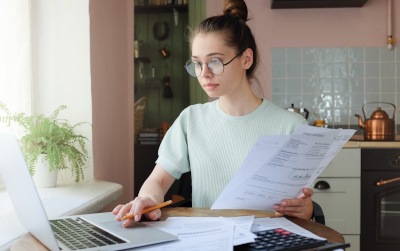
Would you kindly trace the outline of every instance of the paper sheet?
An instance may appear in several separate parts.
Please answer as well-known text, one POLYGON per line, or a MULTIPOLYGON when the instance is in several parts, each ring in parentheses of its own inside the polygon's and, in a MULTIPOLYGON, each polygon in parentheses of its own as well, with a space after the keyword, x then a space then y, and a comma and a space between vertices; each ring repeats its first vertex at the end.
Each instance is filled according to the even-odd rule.
POLYGON ((300 197, 301 193, 301 189, 305 187, 309 187, 312 183, 336 155, 347 141, 351 138, 355 131, 351 129, 331 129, 300 125, 292 135, 284 136, 264 136, 260 137, 236 174, 228 184, 210 209, 249 209, 273 211, 274 204, 280 203, 283 199, 300 197))
MULTIPOLYGON (((233 225, 234 223, 233 244, 234 246, 243 244, 251 242, 253 242, 256 235, 250 232, 254 220, 254 216, 239 216, 237 217, 218 217, 226 221, 230 221, 233 225)), ((216 218, 214 217, 170 217, 166 220, 176 220, 174 221, 180 220, 184 222, 192 221, 191 222, 197 221, 201 221, 201 222, 213 220, 216 218)))
POLYGON ((173 219, 164 221, 148 222, 143 222, 146 224, 155 227, 172 234, 178 237, 180 240, 142 247, 134 250, 144 250, 148 251, 153 250, 173 251, 177 250, 194 251, 200 250, 209 251, 233 251, 233 244, 234 222, 228 221, 221 217, 199 219, 195 217, 189 217, 185 219, 173 219))

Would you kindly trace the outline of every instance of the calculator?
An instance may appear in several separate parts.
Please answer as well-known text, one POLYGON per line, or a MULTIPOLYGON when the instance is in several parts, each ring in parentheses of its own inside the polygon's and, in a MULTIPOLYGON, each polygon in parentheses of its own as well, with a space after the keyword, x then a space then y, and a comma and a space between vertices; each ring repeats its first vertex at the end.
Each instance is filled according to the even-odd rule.
POLYGON ((268 251, 290 251, 303 250, 315 248, 323 246, 327 243, 327 241, 308 237, 296 234, 286 230, 282 228, 277 228, 275 229, 263 231, 255 232, 253 233, 257 235, 257 238, 255 238, 255 242, 253 242, 241 245, 235 247, 235 251, 261 251, 259 250, 268 251))

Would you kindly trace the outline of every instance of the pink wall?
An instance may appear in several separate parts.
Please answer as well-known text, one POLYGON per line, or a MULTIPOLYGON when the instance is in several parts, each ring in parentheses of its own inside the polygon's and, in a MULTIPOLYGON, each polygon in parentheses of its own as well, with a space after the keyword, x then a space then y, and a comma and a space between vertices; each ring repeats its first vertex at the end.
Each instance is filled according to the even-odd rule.
MULTIPOLYGON (((100 1, 90 0, 91 65, 93 112, 93 138, 94 172, 95 178, 120 183, 124 188, 124 193, 118 202, 128 202, 133 196, 133 66, 133 0, 115 1, 100 1)), ((252 28, 257 40, 261 59, 258 79, 263 84, 264 96, 270 99, 270 48, 277 47, 301 47, 386 46, 387 22, 387 0, 369 0, 363 8, 304 9, 270 10, 270 0, 246 0, 252 20, 248 22, 252 28)), ((224 0, 207 0, 207 15, 220 14, 224 0)), ((400 28, 395 25, 400 19, 396 14, 400 12, 400 0, 393 0, 393 37, 400 39, 397 34, 400 28)), ((112 203, 110 210, 116 203, 112 203)))
MULTIPOLYGON (((271 0, 248 0, 246 1, 249 12, 250 21, 248 22, 256 38, 260 53, 259 80, 263 87, 264 97, 270 98, 270 49, 276 47, 337 47, 386 46, 387 30, 388 4, 388 0, 369 0, 362 8, 326 8, 304 9, 270 9, 271 0)), ((400 26, 396 25, 400 20, 400 0, 392 0, 392 34, 395 39, 400 39, 399 34, 400 26)), ((222 13, 222 8, 224 0, 207 0, 206 12, 208 16, 222 13)))
POLYGON ((113 202, 106 210, 111 209, 118 203, 125 203, 133 198, 133 108, 134 104, 133 91, 133 0, 115 1, 90 1, 89 9, 90 13, 90 34, 91 64, 93 115, 93 138, 94 178, 118 183, 123 186, 123 195, 117 202, 113 202))

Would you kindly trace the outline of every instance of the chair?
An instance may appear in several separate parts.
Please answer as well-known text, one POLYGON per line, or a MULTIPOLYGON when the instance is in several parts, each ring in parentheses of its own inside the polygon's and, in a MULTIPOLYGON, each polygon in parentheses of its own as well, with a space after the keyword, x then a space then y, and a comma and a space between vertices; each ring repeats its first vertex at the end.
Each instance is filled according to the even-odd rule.
MULTIPOLYGON (((178 189, 177 194, 172 196, 174 203, 172 206, 177 207, 192 207, 191 196, 192 192, 191 179, 191 173, 189 172, 184 174, 183 174, 179 180, 178 189)), ((312 218, 314 221, 319 223, 325 225, 325 217, 323 211, 321 207, 317 202, 313 201, 312 200, 313 206, 313 213, 312 218)))
POLYGON ((313 206, 313 213, 312 218, 314 221, 319 223, 325 225, 325 217, 323 211, 321 207, 317 202, 313 201, 312 200, 313 206))
POLYGON ((171 195, 173 202, 172 206, 177 207, 192 207, 191 194, 192 196, 191 176, 191 172, 186 172, 188 173, 184 173, 181 177, 177 182, 178 182, 177 194, 173 194, 171 195))

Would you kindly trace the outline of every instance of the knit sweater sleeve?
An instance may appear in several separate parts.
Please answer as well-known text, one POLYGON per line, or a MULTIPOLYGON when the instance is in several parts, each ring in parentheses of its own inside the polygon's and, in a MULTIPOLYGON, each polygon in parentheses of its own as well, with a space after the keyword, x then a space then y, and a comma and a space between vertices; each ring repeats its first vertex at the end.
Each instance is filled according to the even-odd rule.
POLYGON ((186 109, 181 112, 181 113, 169 129, 162 140, 158 153, 159 155, 156 163, 163 167, 167 172, 175 178, 179 179, 183 173, 190 171, 190 167, 188 155, 187 130, 187 118, 189 111, 187 107, 186 109))

